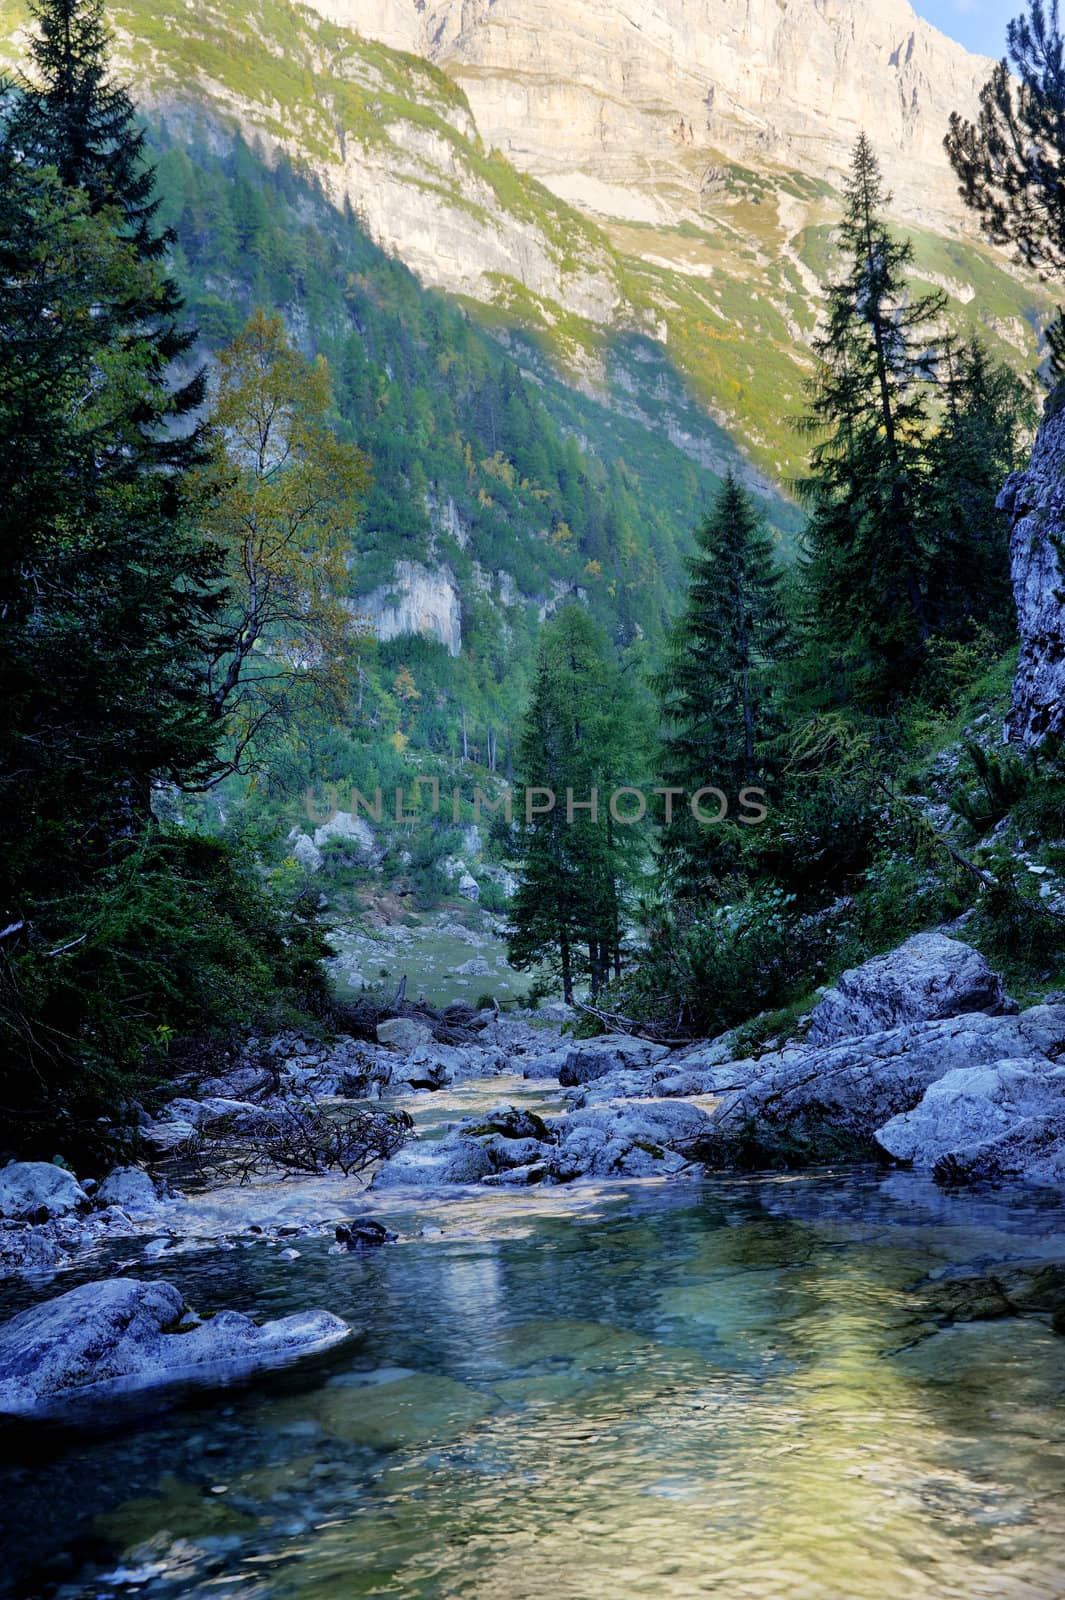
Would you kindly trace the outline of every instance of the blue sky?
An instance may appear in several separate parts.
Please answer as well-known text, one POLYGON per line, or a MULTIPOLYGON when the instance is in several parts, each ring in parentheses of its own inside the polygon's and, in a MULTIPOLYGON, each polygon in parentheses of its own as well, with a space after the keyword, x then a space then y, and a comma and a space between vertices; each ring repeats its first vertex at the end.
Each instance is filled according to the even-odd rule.
POLYGON ((1007 22, 1028 10, 1025 0, 911 0, 915 10, 945 33, 957 39, 974 51, 997 58, 1004 54, 1007 22))

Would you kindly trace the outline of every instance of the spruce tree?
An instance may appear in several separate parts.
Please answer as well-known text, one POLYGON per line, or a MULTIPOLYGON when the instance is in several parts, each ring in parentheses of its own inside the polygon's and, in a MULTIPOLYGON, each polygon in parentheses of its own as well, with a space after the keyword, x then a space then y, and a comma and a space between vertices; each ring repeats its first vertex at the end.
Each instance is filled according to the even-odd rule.
MULTIPOLYGON (((118 213, 120 237, 131 245, 139 260, 161 263, 174 236, 156 226, 155 170, 146 160, 145 137, 128 92, 110 79, 109 38, 102 0, 30 0, 36 28, 30 47, 31 68, 10 112, 8 142, 31 168, 55 168, 64 188, 84 192, 90 214, 118 213)), ((144 388, 136 414, 141 450, 161 465, 185 465, 199 453, 200 433, 192 418, 205 399, 206 376, 202 369, 175 385, 173 365, 191 351, 196 335, 182 324, 183 301, 174 279, 162 272, 148 282, 133 274, 120 309, 125 343, 146 345, 151 353, 150 383, 144 388)))
POLYGON ((1019 466, 1023 443, 1035 422, 1031 392, 1013 371, 992 361, 985 346, 975 336, 967 341, 946 340, 938 363, 942 417, 929 445, 929 468, 925 515, 931 534, 928 586, 930 613, 937 634, 950 639, 969 639, 977 629, 988 630, 999 648, 1006 648, 1016 634, 1016 615, 1010 576, 1009 520, 995 505, 1004 480, 1019 466))
POLYGON ((587 976, 594 996, 619 966, 624 900, 635 871, 636 830, 612 820, 609 802, 614 788, 634 781, 626 766, 633 753, 634 715, 619 672, 609 659, 607 641, 598 625, 575 602, 566 605, 544 631, 531 695, 517 747, 518 803, 534 788, 555 796, 553 808, 528 820, 518 817, 521 857, 508 941, 510 961, 520 970, 543 965, 561 980, 565 999, 572 1002, 575 983, 587 976), (575 809, 591 799, 593 790, 598 790, 597 814, 575 809), (577 804, 570 815, 566 791, 577 804))
POLYGON ((906 280, 913 253, 909 241, 896 238, 882 217, 889 200, 870 141, 862 133, 856 146, 841 230, 842 276, 828 288, 828 318, 814 345, 819 371, 810 386, 810 415, 805 426, 815 438, 810 477, 801 487, 811 509, 806 576, 815 638, 820 651, 845 677, 846 691, 876 706, 884 706, 913 683, 931 630, 919 505, 927 467, 925 447, 932 366, 927 329, 944 313, 943 295, 914 296, 906 280))
MULTIPOLYGON (((730 472, 714 507, 696 532, 697 554, 687 562, 690 582, 686 607, 671 631, 664 668, 654 679, 663 727, 660 761, 661 783, 691 796, 708 785, 722 790, 735 817, 740 789, 758 785, 765 776, 765 742, 779 726, 771 675, 786 646, 786 628, 779 595, 780 576, 772 543, 743 487, 730 472)), ((664 876, 674 896, 702 893, 725 871, 734 842, 726 829, 698 822, 682 799, 661 839, 664 876)))

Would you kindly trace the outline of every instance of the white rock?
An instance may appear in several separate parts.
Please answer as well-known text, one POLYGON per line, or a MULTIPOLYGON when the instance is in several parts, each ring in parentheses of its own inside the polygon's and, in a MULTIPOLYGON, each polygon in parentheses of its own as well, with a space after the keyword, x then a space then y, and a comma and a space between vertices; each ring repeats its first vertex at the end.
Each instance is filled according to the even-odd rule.
POLYGON ((467 871, 460 876, 457 885, 457 890, 459 894, 475 903, 479 901, 480 895, 480 888, 473 876, 467 871))
POLYGON ((88 1203, 88 1197, 72 1173, 61 1167, 47 1162, 13 1162, 0 1171, 0 1217, 21 1220, 33 1219, 39 1211, 50 1217, 63 1216, 88 1203))
POLYGON ((962 1068, 951 1072, 932 1084, 914 1110, 898 1115, 877 1131, 876 1140, 890 1156, 929 1169, 948 1156, 970 1170, 989 1176, 1015 1175, 1042 1182, 1059 1182, 1065 1175, 1065 1068, 1037 1060, 1003 1060, 987 1066, 962 1068))
POLYGON ((226 1310, 184 1332, 171 1332, 184 1314, 181 1292, 165 1281, 141 1282, 110 1279, 81 1286, 24 1312, 0 1327, 0 1416, 56 1416, 126 1396, 165 1393, 192 1387, 215 1387, 328 1350, 352 1335, 347 1323, 325 1311, 300 1313, 258 1326, 248 1317, 226 1310))
POLYGON ((352 853, 369 862, 374 862, 380 859, 381 852, 370 824, 363 818, 338 810, 330 820, 315 829, 313 842, 320 852, 324 845, 333 840, 342 840, 352 845, 352 853))
POLYGON ((116 1169, 109 1174, 100 1185, 95 1198, 101 1203, 107 1205, 116 1205, 132 1217, 147 1215, 159 1208, 161 1201, 155 1182, 147 1171, 140 1167, 131 1166, 116 1169))
POLYGON ((324 859, 321 852, 309 835, 301 833, 293 845, 291 853, 295 860, 308 872, 317 872, 322 868, 324 859))

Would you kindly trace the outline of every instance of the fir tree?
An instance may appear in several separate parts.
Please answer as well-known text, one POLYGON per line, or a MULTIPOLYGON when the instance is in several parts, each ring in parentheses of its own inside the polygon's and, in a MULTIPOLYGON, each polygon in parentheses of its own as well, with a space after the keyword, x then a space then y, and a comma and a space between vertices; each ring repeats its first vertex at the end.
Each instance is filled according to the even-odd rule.
POLYGON ((856 146, 840 237, 845 273, 828 289, 828 318, 814 345, 820 368, 810 387, 811 412, 805 426, 816 437, 810 478, 801 487, 811 508, 806 576, 815 638, 819 649, 843 671, 847 688, 874 705, 885 705, 915 679, 930 631, 920 513, 932 365, 926 329, 944 312, 943 295, 912 296, 907 281, 913 246, 893 235, 881 215, 889 202, 874 152, 864 133, 856 146))
POLYGON ((975 337, 964 343, 946 340, 938 365, 943 416, 930 442, 926 518, 932 533, 928 579, 929 607, 937 634, 954 639, 966 639, 978 628, 989 630, 1000 649, 1009 645, 1016 633, 1016 616, 1010 577, 1008 518, 995 507, 1002 484, 1020 463, 1022 445, 1034 424, 1033 398, 1023 381, 1007 367, 994 363, 982 343, 975 337))
MULTIPOLYGON (((780 576, 771 539, 761 525, 748 495, 730 472, 715 506, 696 532, 697 553, 688 563, 690 585, 685 609, 671 631, 664 668, 654 679, 664 731, 660 758, 661 782, 691 797, 707 785, 722 790, 734 815, 740 789, 760 783, 765 773, 764 742, 779 727, 772 686, 772 669, 785 650, 786 632, 779 595, 780 576)), ((724 870, 729 851, 721 847, 728 832, 696 821, 686 801, 681 801, 661 840, 664 874, 674 894, 687 895, 702 891, 724 870)))
POLYGON ((532 692, 516 752, 519 801, 532 790, 545 791, 535 802, 545 806, 547 792, 556 797, 553 808, 525 822, 520 828, 522 857, 511 915, 509 958, 519 970, 544 965, 561 979, 565 999, 572 1002, 575 982, 587 975, 594 996, 619 966, 624 898, 634 872, 635 829, 615 822, 608 806, 615 786, 633 782, 623 766, 633 742, 633 716, 620 674, 608 658, 605 635, 579 605, 567 604, 544 632, 532 692), (597 790, 597 814, 575 809, 591 799, 597 790))
MULTIPOLYGON (((56 169, 63 187, 84 192, 90 214, 117 213, 120 238, 129 243, 139 260, 161 263, 174 235, 156 226, 155 170, 145 159, 145 137, 128 92, 109 77, 109 37, 102 0, 32 0, 31 11, 37 27, 31 45, 31 76, 14 100, 7 141, 30 167, 56 169)), ((196 335, 182 324, 183 300, 172 277, 161 272, 148 282, 133 274, 120 310, 124 342, 145 344, 151 352, 150 383, 144 388, 135 417, 141 436, 141 449, 162 465, 184 465, 199 453, 200 432, 191 419, 205 399, 205 374, 201 369, 179 384, 172 382, 173 364, 190 352, 196 335)))

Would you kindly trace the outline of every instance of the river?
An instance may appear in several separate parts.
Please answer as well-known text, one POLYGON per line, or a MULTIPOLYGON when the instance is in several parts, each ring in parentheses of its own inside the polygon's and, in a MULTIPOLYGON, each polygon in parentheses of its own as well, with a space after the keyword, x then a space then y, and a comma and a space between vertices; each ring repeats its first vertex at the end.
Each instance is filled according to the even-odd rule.
MULTIPOLYGON (((268 1242, 191 1249, 124 1269, 175 1281, 199 1310, 225 1305, 263 1317, 316 1305, 345 1316, 361 1336, 326 1362, 89 1439, 32 1434, 0 1474, 0 1524, 23 1595, 335 1600, 387 1595, 412 1600, 868 1600, 1061 1600, 1065 1587, 1065 1342, 1036 1317, 940 1325, 914 1285, 1013 1258, 1065 1258, 1065 1208, 1055 1196, 1023 1191, 952 1197, 916 1175, 844 1169, 793 1177, 717 1177, 520 1191, 384 1192, 373 1209, 400 1231, 400 1243, 367 1255, 335 1254, 327 1238, 299 1239, 296 1260, 268 1242)), ((52 1285, 21 1290, 20 1304, 108 1269, 105 1255, 52 1285)))

